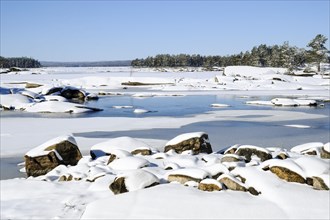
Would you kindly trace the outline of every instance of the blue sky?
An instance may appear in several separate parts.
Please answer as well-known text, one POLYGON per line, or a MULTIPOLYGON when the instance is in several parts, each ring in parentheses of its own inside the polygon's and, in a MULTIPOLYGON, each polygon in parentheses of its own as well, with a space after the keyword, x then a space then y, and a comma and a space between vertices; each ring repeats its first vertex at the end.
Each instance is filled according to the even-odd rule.
MULTIPOLYGON (((23 56, 32 57, 42 61, 85 61, 124 60, 152 56, 162 53, 177 54, 182 53, 208 55, 227 55, 249 50, 254 46, 265 44, 269 45, 280 44, 287 40, 292 45, 305 48, 309 41, 318 34, 322 34, 329 38, 329 0, 293 1, 247 1, 188 1, 151 1, 105 1, 57 1, 1 0, 1 55, 6 57, 23 56)), ((327 44, 329 49, 329 40, 327 44)))

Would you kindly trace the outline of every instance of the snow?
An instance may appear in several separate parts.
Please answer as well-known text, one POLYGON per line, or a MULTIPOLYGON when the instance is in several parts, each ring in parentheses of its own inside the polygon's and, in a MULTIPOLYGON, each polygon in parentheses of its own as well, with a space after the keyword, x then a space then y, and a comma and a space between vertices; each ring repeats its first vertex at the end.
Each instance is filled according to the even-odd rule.
POLYGON ((175 145, 183 141, 193 138, 199 138, 205 134, 207 133, 203 132, 192 132, 190 133, 185 133, 177 136, 166 143, 166 146, 173 145, 175 145))
POLYGON ((321 160, 317 158, 311 157, 301 157, 294 160, 294 162, 298 164, 303 170, 306 175, 306 176, 310 177, 314 176, 318 176, 322 174, 329 174, 329 164, 325 161, 321 160))
POLYGON ((249 149, 253 149, 267 153, 270 153, 267 149, 260 147, 252 145, 241 145, 237 148, 236 152, 237 151, 240 149, 245 149, 245 148, 249 149))
POLYGON ((18 110, 27 108, 27 107, 32 105, 33 102, 32 99, 20 94, 9 94, 5 95, 0 95, 0 105, 7 108, 13 108, 18 110))
POLYGON ((271 159, 266 161, 261 164, 262 167, 266 167, 268 166, 270 168, 276 166, 286 168, 298 174, 305 179, 307 178, 306 174, 301 166, 293 160, 289 159, 284 160, 272 159, 271 159))
POLYGON ((73 136, 71 135, 64 135, 52 139, 40 145, 39 146, 32 149, 25 154, 28 156, 33 157, 45 155, 49 153, 49 151, 45 151, 46 148, 54 145, 64 141, 68 141, 75 145, 77 145, 77 144, 73 136))
POLYGON ((197 179, 201 179, 201 180, 209 176, 209 173, 204 170, 195 168, 185 168, 181 169, 177 169, 172 171, 169 171, 167 174, 167 176, 172 175, 182 175, 191 177, 197 179))
POLYGON ((151 112, 149 110, 143 109, 134 109, 134 111, 133 112, 137 114, 141 114, 151 112))
POLYGON ((222 186, 220 182, 214 179, 207 178, 205 179, 204 179, 199 183, 204 184, 213 184, 217 186, 221 189, 222 189, 222 186))
POLYGON ((216 108, 229 107, 230 107, 230 105, 218 103, 214 103, 210 105, 211 107, 216 108))
POLYGON ((295 146, 291 148, 291 152, 293 152, 300 153, 308 150, 312 148, 319 148, 323 147, 324 144, 320 142, 309 142, 311 143, 306 143, 299 145, 295 146))
POLYGON ((329 142, 325 144, 324 144, 323 148, 325 151, 330 153, 330 142, 329 142))
POLYGON ((311 126, 305 125, 294 124, 291 124, 287 125, 283 125, 287 127, 300 128, 304 128, 302 129, 307 128, 311 128, 311 126))
POLYGON ((119 151, 112 151, 117 149, 121 150, 124 150, 128 152, 131 152, 137 149, 151 149, 151 147, 146 143, 137 139, 125 136, 122 137, 120 137, 111 139, 94 145, 89 149, 99 156, 107 154, 115 154, 119 151))
MULTIPOLYGON (((66 139, 57 137, 62 134, 78 134, 74 138, 84 156, 76 166, 59 166, 44 176, 1 180, 1 207, 0 219, 125 219, 129 218, 152 219, 212 219, 216 218, 231 219, 327 219, 329 215, 329 191, 317 190, 306 184, 298 184, 284 181, 269 171, 263 171, 262 167, 267 165, 287 167, 305 177, 316 176, 322 178, 329 187, 329 161, 315 156, 300 154, 307 150, 324 148, 329 153, 329 143, 323 144, 323 137, 312 139, 306 134, 303 144, 292 148, 291 152, 287 152, 290 157, 285 160, 271 159, 260 164, 257 162, 221 163, 222 154, 180 155, 172 151, 163 154, 164 145, 171 141, 175 143, 194 137, 200 137, 204 132, 194 132, 200 123, 229 123, 233 122, 276 125, 280 127, 284 125, 300 128, 312 124, 313 120, 328 120, 328 116, 320 114, 316 111, 296 110, 292 108, 268 108, 246 106, 240 109, 230 103, 233 108, 225 109, 212 109, 214 111, 180 117, 156 116, 149 114, 144 117, 83 117, 51 118, 48 114, 39 118, 33 117, 21 117, 19 112, 13 117, 5 111, 1 112, 5 117, 1 117, 1 158, 12 156, 20 158, 27 152, 31 155, 42 155, 44 146, 66 139), (190 175, 207 183, 218 183, 209 177, 221 173, 238 181, 237 174, 246 179, 245 186, 254 188, 262 194, 254 196, 247 192, 238 192, 224 189, 218 192, 205 192, 197 189, 197 183, 169 184, 165 179, 171 172, 190 175), (114 196, 109 187, 116 177, 125 176, 129 192, 114 196), (129 153, 136 149, 152 149, 153 155, 133 155, 129 153), (89 150, 100 151, 94 161, 89 155, 89 150), (73 180, 58 182, 62 175, 68 177, 73 175, 73 180), (116 154, 116 159, 107 165, 109 157, 105 154, 116 154), (149 129, 160 130, 154 136, 148 135, 149 129), (149 188, 143 188, 158 180, 159 185, 149 188), (84 136, 85 133, 102 134, 95 137, 84 136), (163 170, 170 166, 175 170, 163 170), (169 139, 180 133, 174 140, 169 139), (231 172, 227 167, 235 167, 231 172)), ((57 86, 72 86, 94 93, 101 91, 108 93, 119 94, 137 101, 148 101, 158 96, 189 95, 227 95, 247 98, 246 104, 265 104, 274 106, 270 100, 277 97, 278 104, 290 102, 295 102, 300 106, 329 101, 329 80, 319 75, 315 77, 303 77, 292 75, 285 75, 286 69, 249 67, 227 67, 224 72, 227 76, 221 76, 222 72, 180 72, 174 69, 167 68, 167 72, 158 72, 153 69, 132 69, 128 67, 101 67, 99 68, 44 68, 11 74, 1 74, 0 87, 0 104, 5 103, 16 108, 37 108, 52 112, 74 108, 80 104, 72 103, 60 96, 41 96, 41 91, 57 86), (160 84, 140 87, 130 87, 124 91, 122 83, 127 81, 160 84), (24 89, 25 85, 18 82, 34 82, 44 86, 33 89, 24 89), (43 73, 39 75, 31 75, 32 72, 43 73), (28 98, 22 94, 36 98, 28 98)), ((212 145, 213 150, 225 147, 221 139, 231 139, 231 145, 242 142, 240 132, 222 134, 219 130, 219 141, 212 145)), ((266 142, 268 146, 274 146, 272 140, 282 139, 286 143, 286 137, 270 134, 266 142)), ((135 109, 135 105, 118 105, 110 104, 114 107, 135 109)), ((274 155, 286 150, 280 148, 268 149, 274 155)), ((205 132, 213 131, 219 127, 210 125, 205 132)), ((298 136, 305 135, 301 129, 291 129, 297 131, 298 136)), ((313 132, 316 126, 310 126, 309 132, 313 132)), ((213 100, 213 105, 223 101, 213 100)), ((203 107, 210 108, 209 104, 203 107)))
POLYGON ((132 106, 111 106, 114 108, 119 109, 123 108, 124 109, 129 109, 134 107, 132 106))
POLYGON ((141 168, 149 165, 149 164, 148 160, 141 158, 127 156, 113 161, 108 165, 111 169, 116 170, 132 170, 141 168))
POLYGON ((149 172, 140 169, 140 170, 129 171, 122 174, 119 174, 116 178, 124 177, 125 179, 125 185, 127 189, 129 192, 138 190, 149 186, 154 183, 158 183, 160 181, 159 180, 156 176, 149 172))
POLYGON ((25 111, 30 112, 49 113, 72 113, 76 114, 88 112, 92 112, 94 110, 86 106, 78 104, 66 102, 56 101, 46 101, 48 102, 44 102, 36 103, 28 107, 26 107, 25 111))

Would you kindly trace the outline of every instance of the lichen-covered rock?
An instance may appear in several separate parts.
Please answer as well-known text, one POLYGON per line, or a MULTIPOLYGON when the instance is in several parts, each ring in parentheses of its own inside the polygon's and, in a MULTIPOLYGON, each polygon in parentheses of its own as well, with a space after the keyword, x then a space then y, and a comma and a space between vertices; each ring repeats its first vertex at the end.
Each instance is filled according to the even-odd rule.
POLYGON ((73 136, 62 136, 51 140, 33 149, 26 153, 25 157, 25 167, 27 176, 38 176, 43 175, 47 173, 59 165, 63 164, 64 165, 76 165, 82 157, 81 153, 79 149, 73 136))
POLYGON ((203 180, 199 183, 198 188, 199 189, 203 191, 218 191, 222 190, 222 186, 221 183, 213 179, 205 179, 203 180))
POLYGON ((190 150, 195 154, 204 153, 212 153, 212 149, 207 134, 203 132, 195 132, 193 133, 188 133, 182 134, 176 137, 168 142, 165 147, 164 152, 166 152, 172 149, 177 153, 181 153, 185 151, 190 150))
POLYGON ((306 179, 297 173, 285 167, 277 166, 272 166, 271 168, 270 166, 270 171, 275 174, 280 178, 285 180, 289 182, 306 183, 306 179))
POLYGON ((259 157, 262 162, 273 158, 270 152, 266 149, 260 147, 249 145, 243 145, 239 147, 238 147, 235 153, 236 154, 240 156, 244 156, 245 157, 247 161, 251 161, 251 157, 254 156, 259 157))

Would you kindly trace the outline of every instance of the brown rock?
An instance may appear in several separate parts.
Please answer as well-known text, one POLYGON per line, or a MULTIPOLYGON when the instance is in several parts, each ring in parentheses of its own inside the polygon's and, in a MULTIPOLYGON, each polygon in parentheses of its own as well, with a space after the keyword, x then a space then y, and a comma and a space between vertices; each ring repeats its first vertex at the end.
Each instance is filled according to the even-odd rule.
POLYGON ((86 96, 86 94, 80 90, 76 88, 72 87, 66 87, 61 90, 60 95, 68 99, 75 99, 84 100, 86 96))
POLYGON ((290 169, 283 167, 278 166, 274 166, 270 168, 270 171, 278 176, 278 177, 287 181, 290 182, 306 183, 306 180, 300 175, 295 172, 290 170, 290 169))
POLYGON ((115 194, 118 194, 128 192, 127 188, 126 190, 125 182, 125 178, 123 177, 119 177, 121 178, 115 178, 114 182, 109 186, 110 190, 115 194))
POLYGON ((27 176, 34 176, 34 177, 46 174, 54 168, 61 164, 66 165, 76 165, 82 157, 81 153, 78 147, 74 144, 67 140, 58 143, 51 146, 45 148, 44 151, 49 153, 38 156, 33 156, 25 155, 25 167, 27 176), (57 155, 57 153, 60 157, 60 159, 57 155))
POLYGON ((169 145, 165 146, 164 152, 166 152, 172 149, 177 153, 181 153, 188 150, 192 150, 193 154, 206 153, 211 153, 213 152, 211 146, 211 145, 208 141, 208 136, 207 134, 203 134, 201 137, 197 137, 188 139, 181 142, 177 144, 173 145, 169 145))
POLYGON ((280 153, 274 158, 279 159, 283 160, 288 158, 289 157, 286 153, 282 152, 280 153))
POLYGON ((312 176, 313 182, 313 189, 320 190, 329 190, 329 187, 327 186, 322 178, 314 176, 313 178, 312 176))
POLYGON ((236 152, 235 153, 240 156, 244 156, 245 157, 247 161, 251 161, 251 157, 254 155, 258 157, 259 157, 262 162, 268 160, 268 159, 272 159, 272 155, 263 151, 254 148, 250 148, 246 147, 248 148, 238 148, 236 152))
POLYGON ((118 157, 114 154, 111 154, 107 163, 108 164, 109 164, 117 158, 118 157))
POLYGON ((249 192, 253 195, 258 195, 262 193, 260 192, 259 192, 253 187, 249 187, 248 189, 248 193, 249 192))
POLYGON ((25 158, 25 167, 28 178, 30 176, 34 176, 34 177, 38 176, 43 175, 49 172, 59 165, 61 164, 61 160, 57 158, 55 152, 51 151, 46 155, 34 157, 30 157, 26 155, 25 154, 24 160, 25 158))
POLYGON ((199 182, 198 188, 199 190, 206 191, 219 191, 223 189, 218 186, 219 185, 214 184, 200 183, 199 182))
POLYGON ((183 184, 189 181, 201 182, 200 181, 202 180, 200 179, 194 178, 189 176, 176 174, 171 174, 168 176, 168 180, 169 182, 173 182, 175 181, 180 183, 183 184))
POLYGON ((151 155, 152 153, 150 149, 137 149, 131 152, 131 154, 135 155, 140 154, 145 156, 146 155, 151 155))
POLYGON ((237 162, 242 160, 237 156, 238 155, 233 154, 225 154, 221 159, 221 163, 226 162, 237 162))
POLYGON ((326 159, 330 159, 330 153, 324 150, 322 146, 320 154, 321 158, 326 159))
POLYGON ((244 192, 248 190, 243 186, 243 182, 241 185, 239 182, 239 180, 235 181, 234 180, 230 178, 225 176, 226 177, 221 177, 220 175, 219 182, 220 182, 226 186, 226 188, 236 191, 244 191, 244 192))

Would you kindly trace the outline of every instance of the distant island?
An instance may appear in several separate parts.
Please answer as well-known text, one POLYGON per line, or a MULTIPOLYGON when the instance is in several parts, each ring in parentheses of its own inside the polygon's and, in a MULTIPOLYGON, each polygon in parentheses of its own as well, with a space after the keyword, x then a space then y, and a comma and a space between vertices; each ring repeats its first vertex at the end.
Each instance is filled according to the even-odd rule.
POLYGON ((40 61, 41 65, 44 67, 98 67, 117 66, 130 66, 131 64, 131 60, 120 60, 118 61, 104 61, 86 62, 62 62, 44 61, 40 61))

